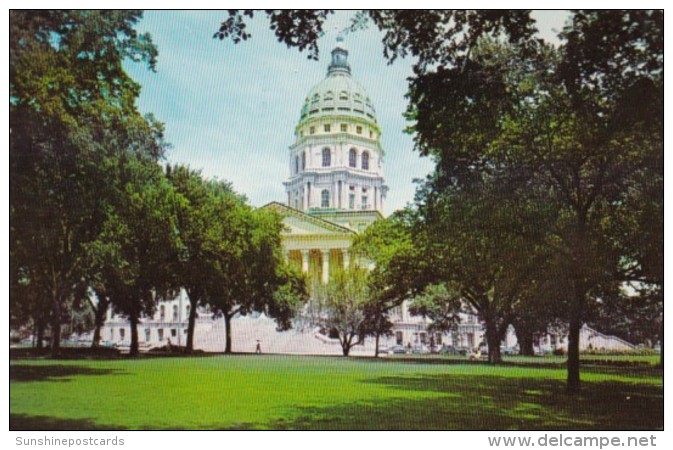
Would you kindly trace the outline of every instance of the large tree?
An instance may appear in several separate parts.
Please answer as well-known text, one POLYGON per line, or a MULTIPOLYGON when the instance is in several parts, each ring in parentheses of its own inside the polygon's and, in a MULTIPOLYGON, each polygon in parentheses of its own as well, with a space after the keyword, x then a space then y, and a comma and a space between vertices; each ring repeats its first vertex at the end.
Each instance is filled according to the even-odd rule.
POLYGON ((380 336, 388 333, 392 327, 390 313, 423 289, 427 267, 418 247, 412 240, 413 214, 407 210, 401 210, 394 213, 389 217, 377 220, 354 239, 351 249, 355 259, 361 259, 371 264, 369 275, 366 277, 370 300, 365 310, 375 338, 375 356, 378 356, 380 336))
POLYGON ((206 181, 200 173, 183 166, 167 166, 167 176, 178 196, 177 209, 177 225, 180 238, 180 247, 172 266, 176 282, 186 290, 190 304, 188 323, 186 349, 188 353, 193 352, 195 324, 199 307, 205 304, 210 283, 217 278, 218 253, 214 251, 227 230, 222 228, 220 223, 226 214, 236 214, 243 199, 236 195, 229 184, 206 181))
MULTIPOLYGON (((282 219, 276 212, 266 209, 254 209, 241 201, 232 204, 225 202, 219 202, 215 213, 216 225, 211 229, 214 239, 209 240, 209 251, 215 255, 215 271, 206 288, 207 302, 216 314, 222 316, 225 323, 225 353, 232 353, 232 318, 238 314, 245 315, 255 312, 262 312, 276 320, 279 330, 290 329, 296 310, 296 303, 303 301, 305 297, 304 278, 288 267, 284 261, 281 244, 282 219)), ((228 186, 220 185, 220 189, 229 190, 228 186)))
POLYGON ((106 217, 99 236, 85 247, 93 268, 96 273, 94 287, 98 297, 110 302, 115 311, 126 316, 130 322, 131 334, 130 354, 135 357, 139 351, 138 326, 142 317, 153 314, 157 301, 172 297, 179 287, 172 268, 180 245, 180 237, 178 232, 175 207, 177 201, 175 192, 159 166, 152 161, 145 161, 136 157, 121 157, 116 172, 110 171, 114 183, 116 194, 106 206, 106 217))
POLYGON ((315 282, 312 289, 311 299, 304 313, 312 325, 319 327, 331 335, 337 335, 343 356, 349 356, 351 350, 355 345, 363 344, 366 336, 380 333, 380 317, 369 313, 372 307, 378 300, 370 294, 368 279, 369 274, 368 270, 354 265, 348 269, 336 270, 331 274, 327 283, 315 282))
POLYGON ((515 316, 515 312, 532 281, 531 273, 546 259, 547 254, 541 246, 545 222, 539 204, 529 198, 517 176, 512 180, 509 171, 492 168, 478 177, 474 174, 464 183, 447 183, 442 173, 436 173, 417 194, 418 209, 413 243, 423 250, 422 256, 428 267, 424 276, 429 283, 446 286, 448 295, 434 296, 435 301, 445 302, 437 307, 441 311, 451 311, 458 297, 466 309, 476 313, 484 326, 489 362, 496 363, 501 361, 500 346, 515 316))
POLYGON ((22 277, 22 282, 32 284, 49 303, 51 322, 50 331, 52 352, 58 352, 65 306, 86 284, 85 244, 96 238, 105 220, 101 199, 107 196, 105 159, 116 152, 146 150, 157 156, 163 151, 162 145, 145 139, 151 136, 152 123, 141 116, 134 105, 140 88, 123 70, 122 61, 127 58, 154 66, 156 51, 148 35, 140 35, 133 29, 142 15, 137 11, 11 11, 10 17, 10 238, 12 251, 10 264, 19 269, 10 271, 22 277))

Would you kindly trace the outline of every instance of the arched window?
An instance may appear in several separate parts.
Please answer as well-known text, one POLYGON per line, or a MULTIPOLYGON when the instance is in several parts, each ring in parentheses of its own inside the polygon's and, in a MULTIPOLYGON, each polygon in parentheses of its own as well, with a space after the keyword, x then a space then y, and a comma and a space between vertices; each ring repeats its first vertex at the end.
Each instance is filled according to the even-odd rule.
POLYGON ((349 98, 348 92, 346 91, 341 91, 339 95, 340 100, 348 100, 349 98))
POLYGON ((329 148, 324 148, 322 151, 322 165, 323 167, 327 167, 331 166, 331 152, 329 148))
POLYGON ((301 167, 302 171, 305 170, 306 166, 306 152, 304 151, 301 156, 301 167))
POLYGON ((357 151, 353 148, 349 150, 349 166, 355 168, 356 166, 357 155, 357 151))
POLYGON ((296 156, 295 159, 295 173, 299 173, 299 156, 296 156))
POLYGON ((324 208, 329 208, 330 196, 330 194, 328 190, 323 190, 321 194, 321 207, 324 208))
POLYGON ((361 166, 363 170, 369 170, 369 153, 367 152, 363 152, 361 158, 361 166))

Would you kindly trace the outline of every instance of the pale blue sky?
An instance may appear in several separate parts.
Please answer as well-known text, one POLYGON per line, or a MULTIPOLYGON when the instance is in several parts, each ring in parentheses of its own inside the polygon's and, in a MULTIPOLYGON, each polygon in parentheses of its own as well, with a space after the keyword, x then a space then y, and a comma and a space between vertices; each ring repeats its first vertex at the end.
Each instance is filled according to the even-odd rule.
MULTIPOLYGON (((293 142, 293 133, 305 95, 312 86, 324 78, 337 31, 346 27, 353 12, 341 11, 327 21, 325 36, 319 40, 320 61, 307 60, 307 55, 278 42, 261 16, 248 24, 253 38, 237 45, 211 38, 226 14, 222 11, 148 11, 139 26, 139 30, 150 32, 159 51, 157 73, 152 73, 140 64, 128 65, 129 72, 142 86, 139 105, 142 112, 151 112, 166 125, 166 138, 174 146, 167 154, 168 161, 187 164, 207 176, 231 181, 238 192, 246 195, 254 206, 285 199, 282 183, 289 175, 288 148, 293 142)), ((405 109, 406 78, 411 74, 411 60, 399 60, 389 66, 382 53, 381 35, 374 27, 348 36, 346 40, 353 75, 367 90, 376 108, 378 121, 383 131, 382 142, 386 155, 384 171, 390 189, 385 207, 386 216, 413 199, 415 188, 413 179, 422 178, 432 170, 432 162, 414 152, 412 137, 402 132, 406 125, 402 115, 405 109)), ((543 37, 553 39, 552 29, 561 30, 566 13, 550 11, 535 14, 543 37)))

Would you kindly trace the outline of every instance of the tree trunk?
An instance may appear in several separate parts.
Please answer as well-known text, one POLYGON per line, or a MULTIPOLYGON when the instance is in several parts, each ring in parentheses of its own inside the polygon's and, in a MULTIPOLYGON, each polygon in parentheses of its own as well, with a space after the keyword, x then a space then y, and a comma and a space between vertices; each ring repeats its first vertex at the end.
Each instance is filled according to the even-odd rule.
POLYGON ((45 329, 44 322, 42 318, 40 318, 36 323, 36 333, 35 333, 37 341, 36 342, 36 348, 40 350, 44 348, 44 333, 45 329))
POLYGON ((61 336, 61 304, 59 296, 54 292, 52 295, 52 308, 51 333, 51 338, 50 343, 52 356, 57 356, 60 350, 61 336))
MULTIPOLYGON (((194 335, 195 328, 196 310, 196 305, 198 304, 198 300, 195 296, 189 295, 190 303, 190 310, 188 320, 188 330, 187 341, 185 351, 187 353, 193 353, 194 335)), ((227 325, 227 330, 229 329, 229 325, 227 325)))
POLYGON ((569 394, 574 394, 579 392, 580 388, 580 356, 579 352, 580 338, 580 332, 582 327, 583 321, 584 303, 587 290, 582 283, 578 282, 579 276, 576 276, 573 287, 573 304, 571 310, 569 322, 568 348, 567 371, 567 384, 566 389, 569 394))
POLYGON ((101 333, 101 326, 98 324, 96 324, 92 340, 91 348, 93 349, 98 348, 100 347, 101 333))
POLYGON ((352 336, 348 336, 346 333, 343 338, 344 339, 340 338, 340 342, 342 347, 342 353, 345 357, 349 356, 350 350, 351 348, 352 336))
POLYGON ((523 329, 515 328, 515 332, 520 350, 519 351, 519 355, 524 356, 534 356, 534 341, 533 334, 527 330, 523 329))
POLYGON ((378 358, 379 354, 379 348, 380 334, 381 333, 377 332, 375 338, 375 358, 378 358))
POLYGON ((501 339, 499 331, 497 325, 491 320, 485 321, 486 329, 486 337, 488 349, 488 362, 492 364, 500 363, 502 360, 500 349, 500 343, 501 339))
POLYGON ((581 325, 581 320, 578 318, 573 318, 569 324, 568 348, 567 371, 567 392, 572 394, 579 392, 580 386, 580 364, 579 345, 581 325))
POLYGON ((139 352, 138 326, 138 322, 139 322, 138 318, 136 314, 132 314, 129 318, 130 322, 131 341, 130 350, 130 356, 134 357, 138 356, 139 352))
POLYGON ((228 354, 232 353, 232 348, 231 325, 231 319, 233 315, 225 313, 224 315, 225 325, 226 340, 225 345, 225 353, 228 354))
POLYGON ((106 314, 109 306, 109 302, 105 300, 100 299, 96 310, 95 319, 95 327, 91 348, 97 348, 100 346, 101 334, 101 329, 105 322, 106 314))

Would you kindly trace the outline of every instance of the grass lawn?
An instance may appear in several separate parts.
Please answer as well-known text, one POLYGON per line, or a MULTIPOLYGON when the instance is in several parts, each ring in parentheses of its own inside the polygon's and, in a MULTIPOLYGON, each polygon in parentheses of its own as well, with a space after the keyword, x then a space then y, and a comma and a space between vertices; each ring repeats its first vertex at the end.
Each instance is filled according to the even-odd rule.
POLYGON ((647 366, 629 367, 591 366, 582 368, 583 392, 576 398, 564 394, 565 369, 521 361, 497 367, 461 361, 382 359, 263 355, 222 356, 101 360, 12 360, 10 367, 10 429, 411 429, 458 429, 663 429, 663 378, 661 369, 647 366))

